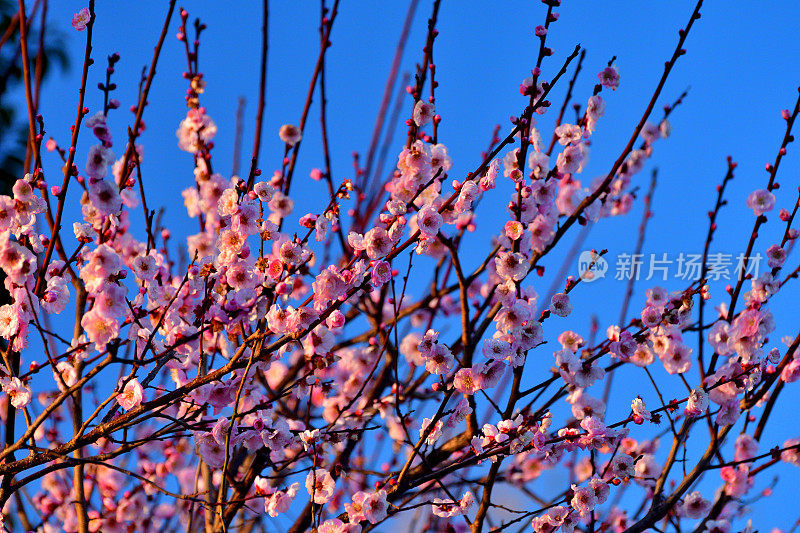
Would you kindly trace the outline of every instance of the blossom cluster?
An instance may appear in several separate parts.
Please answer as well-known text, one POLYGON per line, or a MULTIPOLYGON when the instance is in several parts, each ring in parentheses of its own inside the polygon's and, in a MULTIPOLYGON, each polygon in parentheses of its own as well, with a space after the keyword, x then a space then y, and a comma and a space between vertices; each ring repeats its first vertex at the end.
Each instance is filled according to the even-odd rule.
MULTIPOLYGON (((771 214, 785 200, 775 196, 777 166, 787 150, 800 101, 783 114, 787 132, 766 186, 739 201, 755 214, 748 250, 761 250, 769 259, 769 272, 739 277, 736 286, 712 293, 705 251, 701 277, 677 291, 654 285, 629 301, 633 307, 597 337, 598 327, 563 326, 576 313, 573 291, 589 291, 581 272, 556 281, 559 289, 546 294, 543 261, 571 227, 628 215, 640 198, 638 177, 671 129, 667 116, 651 118, 650 107, 611 172, 588 179, 590 148, 622 75, 613 61, 599 69, 593 93, 580 101, 575 120, 549 125, 552 92, 579 49, 558 66, 538 66, 520 84, 522 110, 504 139, 496 138, 473 172, 462 173, 439 138, 432 51, 439 2, 435 2, 422 65, 410 92, 408 140, 397 152, 396 165, 374 199, 356 160, 356 177, 336 181, 329 168, 312 170, 310 179, 328 182, 328 191, 309 200, 297 195, 295 164, 304 141, 305 112, 299 126, 288 122, 269 137, 285 154, 270 177, 259 168, 257 149, 248 175, 223 175, 215 164, 217 127, 196 52, 204 25, 196 21, 194 43, 187 35, 188 13, 181 8, 178 38, 188 57, 186 115, 177 118, 177 146, 188 163, 182 200, 195 232, 185 235, 158 227, 148 207, 141 118, 148 94, 141 96, 126 143, 115 145, 114 102, 93 113, 81 107, 69 149, 50 138, 45 149, 65 155, 64 184, 57 186, 40 160, 0 198, 0 266, 9 303, 0 306, 4 359, 0 377, 7 446, 0 453, 0 496, 6 527, 32 510, 42 531, 249 531, 259 523, 292 524, 291 530, 358 533, 406 517, 422 531, 480 531, 523 524, 537 531, 643 531, 665 520, 676 527, 726 533, 741 519, 760 479, 754 475, 777 463, 800 466, 799 438, 768 446, 761 438, 782 388, 800 379, 800 336, 777 344, 771 299, 798 276, 781 272, 799 232, 793 225, 799 199, 771 214), (474 235, 484 201, 506 206, 486 217, 499 230, 483 248, 474 235), (77 133, 95 138, 82 169, 75 162, 77 133), (756 238, 763 224, 779 225, 783 238, 766 246, 756 238), (505 484, 526 506, 515 510, 493 491, 505 484), (536 480, 549 469, 566 473, 558 490, 536 480), (611 383, 620 371, 639 376, 635 388, 611 383), (60 225, 65 206, 76 197, 75 219, 60 225), (28 502, 13 496, 29 486, 36 487, 28 502), (432 96, 422 97, 427 71, 432 96), (714 313, 704 307, 714 298, 719 300, 714 313)), ((535 28, 541 62, 555 52, 545 45, 561 2, 545 0, 545 24, 535 28)), ((320 67, 335 17, 337 3, 320 18, 320 67)), ((91 38, 93 4, 75 15, 71 25, 91 38)), ((720 186, 706 245, 710 244, 727 179, 720 186)), ((306 108, 319 89, 325 106, 324 79, 315 73, 306 108)), ((663 76, 677 60, 699 4, 663 76)), ((33 135, 32 151, 41 149, 42 135, 33 135)))

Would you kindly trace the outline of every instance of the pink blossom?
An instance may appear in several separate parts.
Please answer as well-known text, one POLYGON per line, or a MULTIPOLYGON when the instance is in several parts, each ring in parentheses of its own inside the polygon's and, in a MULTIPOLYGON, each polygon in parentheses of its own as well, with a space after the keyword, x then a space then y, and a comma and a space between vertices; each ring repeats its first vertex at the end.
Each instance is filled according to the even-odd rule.
MULTIPOLYGON (((84 124, 87 128, 91 129, 95 136, 106 145, 110 145, 112 138, 109 128, 106 121, 106 116, 102 111, 98 111, 96 114, 86 120, 84 124)), ((51 151, 55 149, 56 146, 53 140, 53 147, 51 151)))
POLYGON ((136 378, 131 378, 125 385, 122 392, 118 394, 116 398, 119 404, 123 409, 128 410, 132 409, 140 404, 144 398, 143 388, 136 378))
POLYGON ((386 518, 388 510, 387 494, 385 490, 380 490, 367 496, 362 503, 365 518, 372 524, 376 524, 386 518))
POLYGON ((685 496, 683 504, 683 510, 687 517, 693 519, 697 519, 703 517, 711 507, 710 501, 704 499, 699 491, 695 491, 685 496))
POLYGON ((17 377, 12 377, 10 378, 0 378, 0 384, 3 390, 8 396, 10 403, 17 409, 22 409, 30 403, 32 395, 31 388, 17 377))
POLYGON ((495 387, 499 382, 506 369, 506 364, 501 361, 490 361, 484 364, 479 364, 474 367, 479 389, 487 390, 495 387))
POLYGON ((635 340, 629 331, 624 331, 619 334, 619 338, 611 343, 610 348, 611 352, 625 362, 635 356, 638 346, 635 340))
POLYGON ((667 292, 664 288, 656 286, 648 289, 645 292, 648 304, 661 309, 668 301, 668 296, 667 292))
POLYGON ((307 476, 305 485, 308 492, 312 497, 314 502, 318 504, 323 504, 328 502, 333 495, 335 488, 335 482, 329 472, 324 469, 318 468, 311 471, 307 476))
POLYGON ((357 491, 352 496, 351 503, 345 503, 344 506, 347 513, 349 521, 353 523, 357 523, 367 519, 364 507, 364 501, 368 496, 368 494, 362 491, 357 491))
POLYGON ((285 491, 277 491, 265 499, 265 510, 270 517, 275 517, 289 510, 289 508, 293 500, 299 489, 299 483, 294 483, 285 491))
POLYGON ((690 355, 692 350, 679 342, 669 341, 664 352, 658 356, 664 364, 665 369, 671 374, 681 374, 687 372, 691 367, 691 360, 690 355))
POLYGON ((634 365, 641 367, 645 367, 654 362, 654 356, 653 352, 650 347, 645 344, 638 344, 630 360, 634 365))
POLYGON ((453 384, 456 390, 466 395, 471 395, 481 388, 472 368, 461 368, 456 374, 453 381, 453 384))
MULTIPOLYGON (((294 201, 280 191, 274 191, 272 198, 268 201, 268 206, 274 216, 280 219, 284 218, 292 213, 294 205, 294 201)), ((275 221, 276 225, 279 221, 275 221)))
POLYGON ((555 315, 561 317, 566 317, 572 312, 572 308, 568 294, 562 293, 557 293, 551 298, 550 311, 555 315))
POLYGON ((371 277, 373 286, 379 287, 388 282, 392 277, 392 272, 391 265, 385 261, 377 261, 373 267, 371 277))
POLYGON ((602 418, 605 412, 606 406, 602 400, 592 397, 581 389, 577 389, 576 391, 568 396, 567 401, 572 403, 571 410, 576 419, 581 420, 590 416, 596 416, 602 418))
POLYGON ((629 478, 635 476, 634 462, 633 458, 629 455, 623 453, 619 453, 613 457, 608 467, 607 475, 608 477, 629 478))
POLYGON ((495 183, 497 176, 499 170, 500 160, 494 159, 488 167, 485 174, 480 178, 479 183, 481 190, 486 191, 490 190, 495 188, 495 183))
POLYGON ((452 353, 446 346, 439 344, 434 344, 428 353, 423 355, 426 360, 426 370, 432 374, 444 374, 449 371, 453 364, 454 360, 452 353))
POLYGON ((787 254, 785 249, 776 244, 772 244, 766 251, 766 253, 768 260, 768 264, 770 268, 778 268, 782 266, 786 258, 787 254))
POLYGON ((110 149, 102 145, 95 145, 90 148, 87 160, 86 171, 89 176, 95 180, 99 180, 107 176, 108 166, 114 162, 114 154, 110 149))
POLYGON ((467 492, 462 498, 458 503, 450 499, 433 498, 432 513, 437 516, 443 518, 449 518, 466 512, 466 508, 471 504, 468 502, 475 502, 471 492, 467 492))
POLYGON ((107 282, 101 285, 95 298, 95 302, 93 309, 102 316, 111 319, 115 319, 120 317, 127 313, 128 309, 126 305, 125 295, 128 290, 124 287, 115 283, 107 282))
POLYGON ((144 281, 153 281, 158 273, 158 270, 155 257, 151 255, 139 255, 132 260, 132 269, 138 278, 144 281))
POLYGON ((734 461, 744 461, 755 457, 758 451, 758 443, 749 433, 742 433, 737 438, 735 442, 735 448, 734 461))
POLYGON ((565 174, 573 174, 581 172, 587 160, 588 148, 584 143, 568 145, 559 155, 557 159, 557 164, 559 171, 565 174))
POLYGON ((289 124, 285 124, 280 127, 279 132, 279 136, 281 140, 289 146, 293 146, 297 144, 302 138, 302 133, 299 128, 293 125, 289 124))
POLYGON ((392 242, 386 230, 380 227, 376 227, 367 232, 364 238, 364 247, 370 259, 377 259, 383 257, 389 253, 392 246, 392 242))
POLYGON ((582 132, 580 126, 564 123, 555 128, 555 134, 558 138, 558 144, 565 145, 579 141, 582 136, 582 132))
POLYGON ((656 307, 652 305, 647 305, 643 310, 641 314, 641 320, 645 327, 652 328, 656 327, 661 324, 662 318, 662 314, 660 310, 656 307))
POLYGON ((498 339, 484 339, 482 349, 483 355, 490 359, 497 360, 503 360, 511 354, 511 346, 508 342, 498 339))
POLYGON ((797 381, 800 377, 800 359, 793 359, 782 369, 781 374, 781 380, 787 383, 791 383, 797 381))
POLYGON ((54 378, 58 386, 59 390, 65 390, 75 385, 77 381, 77 374, 73 365, 66 361, 61 361, 56 365, 56 369, 54 371, 54 378))
POLYGON ((361 526, 356 523, 345 523, 336 518, 331 518, 320 524, 316 531, 319 533, 361 533, 361 526))
POLYGON ((432 419, 425 417, 420 425, 420 438, 425 437, 425 443, 432 446, 441 437, 442 433, 443 422, 438 419, 430 430, 428 429, 432 423, 432 419))
POLYGON ((528 272, 529 266, 523 254, 516 252, 499 252, 497 256, 494 258, 495 266, 499 275, 506 279, 510 279, 516 281, 521 281, 528 272))
POLYGON ((605 503, 610 493, 610 488, 608 484, 603 480, 597 477, 593 477, 589 482, 589 487, 594 491, 597 502, 597 506, 605 503))
POLYGON ((421 233, 425 236, 430 238, 434 238, 436 237, 443 222, 443 218, 436 208, 430 204, 427 204, 421 208, 417 215, 417 223, 421 233))
POLYGON ((74 14, 71 23, 74 29, 78 31, 83 31, 87 26, 91 18, 91 14, 88 8, 84 7, 74 14))
POLYGON ((273 196, 276 191, 271 185, 265 182, 256 182, 253 187, 253 191, 257 194, 259 200, 263 202, 269 202, 273 196))
POLYGON ((204 108, 188 109, 187 116, 181 123, 176 133, 179 141, 179 148, 185 151, 192 152, 196 151, 202 145, 212 140, 215 136, 217 132, 217 127, 213 120, 207 115, 204 108))
POLYGON ((594 95, 589 98, 586 109, 586 129, 589 134, 593 133, 596 128, 597 121, 603 116, 605 109, 605 103, 600 95, 594 95))
POLYGON ((508 221, 504 227, 504 232, 507 237, 512 240, 518 240, 522 236, 523 232, 523 226, 520 222, 516 221, 508 221))
POLYGON ((435 109, 433 104, 422 100, 416 102, 413 112, 413 121, 418 127, 422 127, 431 121, 435 114, 435 109))
POLYGON ((633 400, 631 405, 631 409, 634 415, 644 420, 651 420, 652 416, 649 410, 647 410, 643 401, 639 396, 633 400))
POLYGON ((104 179, 98 181, 90 182, 89 187, 89 198, 93 206, 98 212, 102 216, 114 215, 118 214, 122 207, 122 198, 116 185, 104 179))
POLYGON ((468 398, 462 397, 451 414, 448 418, 445 424, 445 427, 450 428, 454 428, 459 423, 465 420, 467 416, 471 414, 473 411, 469 404, 468 398))
POLYGON ((0 306, 0 336, 6 339, 9 339, 19 331, 20 322, 18 313, 14 306, 7 304, 0 306))
POLYGON ((93 308, 82 317, 81 321, 81 325, 84 329, 90 341, 94 343, 97 350, 103 350, 109 342, 118 336, 120 327, 118 322, 114 318, 110 318, 100 313, 98 309, 93 308))
POLYGON ((581 514, 581 516, 587 516, 594 509, 597 504, 597 499, 594 490, 590 487, 579 487, 573 484, 572 486, 573 494, 570 504, 573 509, 581 514))
POLYGON ((741 413, 738 399, 735 398, 721 405, 716 417, 715 422, 721 426, 732 425, 737 421, 741 413))
POLYGON ((755 215, 759 216, 773 209, 776 200, 774 195, 769 191, 765 189, 760 189, 752 192, 748 195, 746 203, 747 207, 753 210, 755 215))
POLYGON ((747 491, 752 482, 749 476, 749 466, 742 464, 737 467, 728 466, 724 467, 720 470, 720 476, 725 482, 725 494, 734 497, 742 497, 747 491))
MULTIPOLYGON (((534 178, 541 180, 549 173, 549 156, 545 153, 536 150, 529 152, 527 163, 533 174, 534 178)), ((547 202, 537 202, 543 204, 547 202)))
POLYGON ((800 466, 800 438, 794 438, 784 441, 782 448, 789 448, 782 451, 780 457, 782 461, 796 466, 800 466))
POLYGON ((605 68, 598 74, 598 78, 602 86, 614 90, 619 86, 620 78, 619 72, 617 67, 614 65, 605 68))

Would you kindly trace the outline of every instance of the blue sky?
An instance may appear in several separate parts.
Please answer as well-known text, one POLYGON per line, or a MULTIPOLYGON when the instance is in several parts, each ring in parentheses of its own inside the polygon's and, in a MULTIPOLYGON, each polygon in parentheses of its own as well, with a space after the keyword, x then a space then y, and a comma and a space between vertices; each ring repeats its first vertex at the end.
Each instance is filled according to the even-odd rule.
MULTIPOLYGON (((690 86, 688 98, 671 116, 672 137, 656 143, 654 156, 633 182, 645 190, 652 167, 658 166, 659 176, 644 253, 701 253, 715 188, 725 174, 727 154, 739 163, 714 243, 714 251, 736 254, 744 250, 754 217, 744 204, 748 192, 766 186, 765 164, 774 160, 785 127, 779 111, 794 104, 800 79, 800 25, 796 1, 759 2, 708 2, 688 39, 686 55, 679 59, 654 114, 690 86)), ((449 149, 454 165, 450 176, 458 180, 476 167, 496 123, 504 133, 510 129, 509 116, 519 114, 525 102, 516 89, 535 62, 538 44, 532 28, 543 21, 544 7, 540 2, 443 0, 434 55, 437 68, 437 111, 443 118, 438 137, 449 149)), ((663 1, 571 0, 559 9, 560 20, 551 26, 548 42, 556 54, 543 63, 543 78, 550 79, 576 43, 588 51, 575 91, 577 101, 585 105, 599 70, 614 55, 622 77, 618 91, 603 93, 608 107, 595 135, 585 181, 608 171, 628 139, 649 98, 695 3, 684 0, 663 1)), ((334 179, 352 177, 351 152, 365 154, 407 5, 406 1, 342 2, 327 59, 328 119, 334 179)), ((219 127, 214 154, 215 170, 229 174, 237 98, 246 98, 243 162, 249 157, 257 96, 261 1, 215 2, 200 0, 185 6, 209 25, 201 44, 200 67, 208 84, 202 102, 219 127)), ((178 150, 175 131, 185 114, 185 56, 175 36, 179 22, 176 14, 163 51, 145 115, 143 174, 150 207, 166 206, 164 224, 173 230, 175 244, 190 227, 179 193, 192 183, 192 156, 178 150)), ((279 167, 284 148, 276 133, 282 123, 298 123, 318 49, 318 6, 316 2, 271 2, 269 68, 266 111, 260 165, 266 174, 279 167)), ((133 121, 127 108, 135 103, 140 68, 149 63, 168 2, 143 0, 135 2, 98 2, 94 49, 96 64, 90 72, 87 104, 92 114, 102 107, 102 94, 94 88, 104 75, 105 56, 116 51, 122 58, 114 78, 122 108, 109 116, 120 156, 125 127, 133 121)), ((74 116, 85 34, 75 32, 69 25, 72 14, 85 4, 69 0, 50 3, 49 24, 66 34, 72 69, 47 81, 41 109, 48 133, 65 146, 74 116)), ((618 317, 624 286, 620 281, 605 279, 574 291, 575 314, 567 320, 551 320, 544 331, 552 337, 565 328, 586 334, 590 314, 599 314, 602 331, 618 317)), ((315 98, 295 175, 296 215, 318 211, 328 202, 324 183, 309 180, 308 171, 323 164, 315 98)), ((798 471, 777 467, 772 474, 782 474, 772 497, 753 504, 755 526, 789 528, 796 517, 789 504, 798 471)), ((591 233, 585 247, 608 248, 610 257, 633 250, 642 207, 638 200, 629 216, 602 221, 591 233)), ((486 197, 478 211, 478 231, 467 240, 476 262, 488 248, 488 236, 500 229, 506 194, 486 197)), ((790 285, 771 305, 779 325, 768 346, 772 347, 785 335, 797 335, 797 288, 790 285)), ((420 58, 431 1, 420 1, 401 68, 408 72, 420 58)), ((800 398, 790 386, 780 414, 768 428, 763 441, 772 445, 800 432, 788 407, 800 398)), ((796 197, 800 164, 791 147, 779 174, 778 207, 789 207, 796 197)), ((573 238, 568 236, 545 263, 549 274, 556 273, 573 238)), ((771 219, 755 247, 761 251, 777 240, 779 225, 771 219)), ((630 314, 638 314, 648 282, 639 283, 635 292, 630 314)), ((82 165, 92 140, 86 130, 79 144, 78 165, 82 165)), ((554 110, 538 120, 546 139, 550 139, 554 110)), ((390 164, 403 144, 404 128, 400 126, 390 153, 390 164)), ((56 176, 61 164, 45 153, 46 174, 56 176)), ((725 282, 712 286, 712 303, 723 301, 725 282)), ((540 295, 546 292, 552 278, 532 280, 540 295)), ((566 82, 553 92, 554 107, 560 105, 566 82)), ((676 279, 663 284, 670 289, 683 288, 676 279)), ((637 381, 645 376, 631 372, 624 376, 637 381)), ((796 258, 789 258, 787 269, 796 266, 796 258)), ((752 495, 770 478, 760 480, 752 495)), ((537 378, 534 365, 529 380, 537 378)))

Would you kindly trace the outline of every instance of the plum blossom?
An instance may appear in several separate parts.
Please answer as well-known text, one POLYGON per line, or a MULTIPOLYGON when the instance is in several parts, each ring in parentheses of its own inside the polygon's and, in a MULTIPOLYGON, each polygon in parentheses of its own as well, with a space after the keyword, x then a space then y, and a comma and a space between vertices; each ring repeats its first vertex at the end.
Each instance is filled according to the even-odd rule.
POLYGON ((32 396, 31 388, 17 377, 12 377, 10 378, 0 378, 0 384, 3 390, 8 396, 10 403, 17 409, 22 409, 30 403, 32 396))
POLYGON ((449 518, 461 514, 466 513, 469 508, 474 504, 474 496, 471 491, 467 491, 458 502, 448 499, 434 498, 432 508, 433 514, 442 518, 449 518))
POLYGON ((106 177, 108 170, 108 166, 114 162, 114 154, 110 149, 102 145, 96 145, 91 147, 87 158, 86 171, 89 176, 95 180, 100 180, 106 177))
POLYGON ((91 14, 88 7, 83 7, 77 12, 73 15, 71 23, 74 29, 78 31, 83 31, 87 26, 91 18, 91 14))
POLYGON ((428 430, 433 420, 425 417, 420 425, 420 437, 425 436, 425 443, 432 446, 441 437, 442 433, 443 422, 440 420, 436 421, 432 428, 428 430))
POLYGON ((579 141, 582 136, 582 132, 580 126, 564 123, 555 128, 555 134, 558 138, 558 144, 565 145, 579 141))
POLYGON ((529 267, 524 255, 518 252, 499 252, 497 256, 494 258, 495 266, 499 275, 506 279, 510 279, 516 281, 520 281, 524 278, 528 271, 529 267))
POLYGON ((433 104, 419 99, 415 104, 413 112, 413 121, 418 127, 422 127, 431 121, 435 114, 435 108, 433 104))
POLYGON ((711 506, 710 502, 702 497, 702 494, 698 491, 693 491, 684 498, 682 510, 688 518, 695 519, 700 518, 707 514, 708 510, 710 510, 711 506))
POLYGON ((453 364, 454 360, 453 356, 449 348, 441 344, 434 344, 428 353, 423 353, 423 357, 426 361, 425 369, 432 374, 444 374, 449 371, 453 364))
POLYGON ((461 368, 456 374, 453 381, 453 384, 456 389, 463 394, 467 395, 471 395, 481 388, 478 380, 472 368, 461 368))
POLYGON ((572 508, 583 516, 587 516, 594 509, 598 502, 594 490, 590 487, 579 487, 573 483, 572 487, 573 495, 570 501, 570 504, 572 508))
POLYGON ((511 355, 511 345, 509 342, 493 338, 484 340, 482 347, 482 354, 488 358, 495 360, 501 360, 511 355))
POLYGON ((552 296, 549 310, 555 315, 561 317, 565 317, 569 315, 573 309, 568 295, 564 293, 559 293, 552 296))
POLYGON ((602 86, 614 90, 619 87, 620 77, 618 69, 614 64, 605 68, 598 74, 598 78, 602 86))
POLYGON ((585 144, 581 143, 576 144, 572 144, 564 148, 557 158, 557 166, 559 171, 565 174, 574 174, 581 171, 585 162, 588 149, 585 144))
POLYGON ((629 455, 623 453, 619 453, 612 458, 608 467, 607 474, 610 477, 629 478, 635 476, 634 462, 633 458, 629 455))
POLYGON ((652 416, 649 410, 647 410, 642 399, 639 397, 633 399, 631 406, 631 409, 635 416, 643 420, 651 420, 652 416))
POLYGON ((392 272, 391 265, 385 261, 377 261, 374 265, 372 271, 371 278, 373 286, 380 287, 389 281, 392 277, 392 272))
POLYGON ((84 126, 92 130, 93 134, 106 145, 110 146, 112 138, 107 122, 106 116, 102 111, 98 111, 96 114, 86 120, 84 126))
POLYGON ((379 226, 370 230, 364 237, 364 248, 367 254, 370 259, 377 259, 383 257, 388 254, 392 246, 392 242, 387 231, 379 226))
POLYGON ((317 468, 308 473, 305 484, 308 493, 312 496, 314 503, 321 504, 327 503, 333 495, 335 488, 335 482, 329 472, 325 469, 317 468))
POLYGON ((589 98, 586 109, 586 129, 589 134, 593 133, 596 128, 597 121, 603 116, 605 109, 605 102, 600 95, 594 95, 589 98))
POLYGON ((372 524, 376 524, 386 518, 388 510, 387 494, 385 490, 380 490, 366 496, 363 500, 362 505, 365 518, 372 524))
POLYGON ((641 318, 642 322, 646 327, 651 328, 656 327, 661 324, 662 320, 662 314, 660 310, 656 307, 652 305, 647 305, 643 310, 641 314, 641 318))
POLYGON ((772 244, 766 251, 768 262, 769 268, 778 268, 782 266, 787 256, 786 250, 777 244, 772 244))
POLYGON ((784 451, 782 451, 780 457, 782 461, 796 466, 800 466, 800 438, 793 438, 785 441, 783 444, 784 451))
POLYGON ((467 416, 471 414, 473 411, 469 404, 469 401, 463 396, 456 406, 452 414, 448 418, 444 426, 448 428, 453 428, 459 423, 465 420, 467 416))
POLYGON ((40 301, 41 308, 46 312, 54 314, 58 314, 65 310, 70 298, 70 292, 66 280, 59 276, 53 276, 48 281, 46 290, 40 301))
POLYGON ((289 510, 289 508, 300 487, 300 483, 294 483, 285 491, 276 491, 266 498, 265 499, 265 510, 270 517, 275 517, 289 510))
POLYGON ((317 533, 361 533, 361 526, 356 523, 345 523, 335 517, 322 522, 317 529, 317 533))
POLYGON ((748 195, 746 203, 747 207, 753 210, 753 211, 756 216, 760 216, 773 209, 776 200, 774 195, 769 191, 765 189, 760 189, 752 192, 748 195))
POLYGON ((297 144, 302 138, 302 133, 299 128, 293 125, 289 124, 285 124, 280 127, 279 132, 279 136, 281 140, 289 146, 293 146, 297 144))
POLYGON ((434 206, 430 204, 427 204, 421 208, 417 215, 417 223, 421 233, 425 236, 430 238, 434 238, 436 237, 443 222, 442 216, 434 206))
POLYGON ((121 393, 118 394, 116 398, 119 404, 123 409, 128 410, 132 409, 140 404, 144 398, 144 394, 143 387, 136 378, 131 378, 125 385, 121 393))
POLYGON ((180 149, 190 152, 195 152, 201 145, 210 141, 214 138, 217 132, 217 127, 213 120, 207 115, 204 108, 200 107, 195 109, 189 109, 187 113, 187 117, 181 122, 176 134, 179 140, 179 145, 180 149))
POLYGON ((92 309, 84 315, 81 321, 81 325, 84 329, 90 341, 94 343, 97 350, 103 350, 107 344, 119 335, 120 325, 116 319, 105 316, 97 309, 92 309))

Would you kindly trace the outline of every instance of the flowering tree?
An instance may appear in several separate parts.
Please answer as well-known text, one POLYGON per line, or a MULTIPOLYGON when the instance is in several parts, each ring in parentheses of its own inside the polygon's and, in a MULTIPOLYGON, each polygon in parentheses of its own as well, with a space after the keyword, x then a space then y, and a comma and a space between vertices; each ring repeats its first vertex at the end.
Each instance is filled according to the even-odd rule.
MULTIPOLYGON (((356 157, 354 179, 338 179, 331 171, 327 137, 325 60, 340 1, 320 10, 319 53, 300 120, 277 131, 285 149, 279 168, 266 180, 259 160, 267 76, 268 6, 264 0, 260 95, 252 154, 246 174, 223 176, 214 166, 216 125, 209 114, 198 52, 204 25, 179 8, 177 39, 186 53, 187 113, 177 129, 178 147, 192 156, 194 169, 182 199, 198 230, 182 246, 188 261, 171 258, 169 235, 148 205, 139 137, 161 49, 172 27, 176 0, 170 1, 149 69, 142 78, 133 123, 120 143, 112 132, 117 54, 108 56, 101 110, 83 106, 88 74, 93 63, 94 0, 71 21, 87 37, 77 111, 67 147, 44 135, 45 118, 38 114, 28 52, 25 2, 20 0, 18 17, 29 130, 27 172, 0 201, 0 263, 11 302, 0 307, 4 440, 0 460, 0 498, 6 530, 69 531, 251 531, 275 521, 291 531, 356 532, 381 528, 390 521, 410 531, 637 531, 666 529, 727 532, 742 515, 758 474, 781 462, 800 465, 800 439, 767 443, 761 438, 785 386, 800 378, 799 335, 780 346, 768 338, 777 320, 769 308, 772 296, 791 287, 800 267, 787 275, 782 267, 799 231, 793 227, 798 201, 767 220, 776 206, 777 172, 793 136, 800 100, 783 113, 785 132, 765 183, 746 199, 755 216, 735 283, 723 294, 710 294, 711 242, 736 164, 730 160, 710 216, 698 279, 675 293, 653 285, 638 302, 629 283, 621 319, 598 338, 596 323, 584 332, 564 331, 557 322, 571 313, 570 295, 595 278, 606 251, 590 251, 579 272, 564 276, 551 296, 536 285, 545 259, 572 229, 627 214, 638 198, 648 207, 656 176, 647 195, 637 194, 637 175, 670 128, 667 118, 681 98, 655 117, 654 108, 702 8, 698 0, 629 141, 603 177, 581 183, 591 139, 602 123, 607 94, 620 86, 620 75, 613 59, 600 69, 592 95, 572 95, 585 56, 579 46, 558 61, 546 38, 558 20, 559 0, 543 0, 536 64, 518 89, 525 101, 501 138, 499 126, 473 172, 453 177, 447 148, 439 141, 434 54, 440 0, 434 0, 421 62, 408 88, 407 137, 387 178, 377 146, 399 70, 395 61, 365 166, 356 157), (295 171, 314 94, 319 96, 324 164, 310 176, 328 185, 318 213, 294 214, 295 171), (483 247, 471 237, 479 204, 487 195, 509 195, 503 230, 483 247), (633 366, 642 378, 637 389, 611 385, 616 372, 633 366), (757 277, 749 273, 749 257, 763 250, 771 269, 757 277), (546 125, 556 86, 567 89, 551 132, 546 125), (509 488, 530 499, 525 508, 511 508, 499 494, 509 488), (768 223, 782 230, 780 242, 759 242, 759 231, 768 223), (62 170, 43 168, 42 148, 61 155, 62 170), (564 471, 562 485, 536 483, 545 470, 564 471), (84 155, 76 151, 79 135, 93 135, 98 142, 84 155), (675 399, 661 393, 668 378, 686 389, 675 399), (546 372, 530 371, 533 360, 548 361, 546 372), (564 113, 574 98, 578 103, 573 122, 564 113), (70 202, 80 207, 81 218, 69 220, 70 202), (715 315, 705 308, 710 298, 720 305, 715 315)), ((641 249, 648 211, 638 234, 641 249)))

